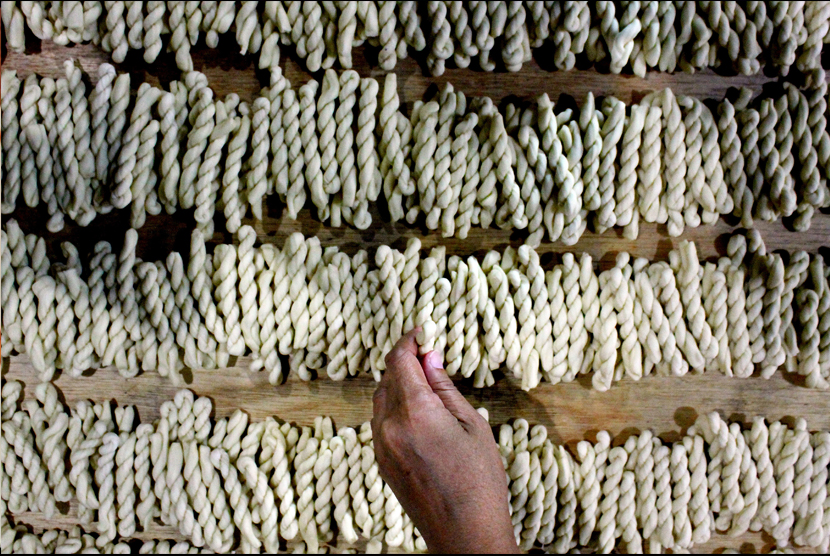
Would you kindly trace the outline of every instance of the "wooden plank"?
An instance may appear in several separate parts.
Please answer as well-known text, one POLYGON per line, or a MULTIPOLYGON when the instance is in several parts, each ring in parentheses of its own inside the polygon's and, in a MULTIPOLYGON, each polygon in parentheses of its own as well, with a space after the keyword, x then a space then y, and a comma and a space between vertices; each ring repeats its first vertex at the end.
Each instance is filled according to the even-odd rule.
MULTIPOLYGON (((666 442, 676 441, 699 416, 715 410, 730 420, 748 424, 754 416, 761 415, 770 420, 782 419, 791 426, 797 417, 806 417, 809 430, 830 430, 830 405, 826 393, 795 386, 780 373, 768 380, 757 377, 745 379, 728 378, 716 373, 681 377, 646 377, 638 382, 625 379, 603 394, 594 390, 584 378, 572 383, 556 385, 543 383, 531 392, 522 391, 518 380, 510 376, 503 377, 490 389, 474 389, 468 381, 457 381, 462 392, 474 406, 489 409, 491 424, 498 425, 520 417, 545 426, 552 440, 574 449, 577 442, 583 439, 595 440, 597 431, 608 430, 614 438, 613 445, 620 445, 631 435, 650 428, 666 442)), ((336 383, 326 377, 304 383, 292 375, 284 385, 272 387, 263 373, 251 373, 248 369, 249 358, 242 358, 225 370, 194 370, 184 386, 214 401, 214 418, 227 417, 239 407, 256 422, 270 416, 301 425, 311 425, 318 414, 330 415, 338 426, 356 426, 371 419, 371 406, 375 383, 368 374, 336 383)), ((64 404, 71 406, 82 400, 105 401, 134 405, 142 423, 157 419, 159 405, 174 396, 178 388, 156 373, 147 373, 125 380, 113 369, 102 369, 81 378, 73 378, 64 373, 55 380, 64 404)), ((708 543, 695 547, 695 552, 706 553, 721 547, 744 548, 748 544, 760 551, 768 551, 772 545, 770 538, 759 534, 748 534, 733 538, 718 534, 708 543)), ((4 360, 3 373, 6 380, 19 380, 25 383, 25 397, 31 398, 37 381, 35 372, 24 355, 4 360)), ((51 521, 36 513, 23 514, 17 519, 36 528, 65 527, 76 523, 76 509, 73 504, 67 514, 51 521)), ((155 524, 152 528, 135 536, 144 540, 155 538, 181 538, 175 530, 155 524)))
MULTIPOLYGON (((514 377, 500 377, 495 387, 478 391, 465 381, 458 384, 472 404, 488 408, 494 425, 519 417, 545 425, 554 440, 571 445, 582 438, 594 439, 598 430, 609 430, 617 443, 649 427, 667 441, 673 441, 700 415, 717 409, 724 416, 745 423, 757 414, 773 419, 807 418, 810 430, 830 430, 830 403, 826 394, 793 385, 799 379, 777 375, 768 381, 757 377, 742 380, 709 373, 681 378, 647 377, 636 383, 626 379, 604 394, 593 390, 585 379, 564 386, 544 384, 530 393, 523 392, 514 377)), ((692 75, 649 73, 645 79, 603 74, 593 71, 547 72, 534 61, 515 74, 478 72, 450 69, 440 78, 428 78, 415 60, 402 60, 395 71, 404 108, 447 81, 468 94, 489 95, 497 102, 513 97, 526 100, 547 91, 555 101, 580 103, 589 90, 598 96, 613 94, 625 102, 635 101, 649 91, 669 86, 679 93, 701 98, 721 99, 730 87, 745 86, 758 90, 772 82, 767 76, 723 77, 709 71, 692 75)), ((292 376, 284 386, 270 387, 265 376, 247 371, 248 358, 242 358, 225 370, 194 370, 186 386, 214 400, 216 417, 224 417, 240 407, 256 421, 271 415, 300 424, 310 424, 316 415, 330 414, 338 425, 357 425, 371 418, 371 398, 375 385, 368 375, 337 383, 325 378, 305 384, 292 376)), ((472 229, 467 239, 441 238, 440 233, 387 222, 374 207, 372 227, 364 231, 324 226, 306 209, 295 222, 284 218, 278 201, 269 200, 264 221, 244 220, 255 227, 260 242, 280 244, 294 231, 319 236, 324 246, 336 245, 349 254, 386 243, 402 249, 409 237, 421 238, 424 248, 445 244, 448 254, 469 255, 521 244, 525 236, 520 232, 472 229)), ((587 231, 577 246, 567 247, 560 243, 544 243, 539 249, 548 268, 563 251, 588 252, 602 269, 611 265, 618 251, 662 261, 681 239, 694 239, 702 259, 722 255, 735 221, 721 219, 715 226, 687 229, 682 238, 670 238, 664 226, 641 224, 638 241, 625 240, 617 229, 599 235, 587 231)), ((64 373, 55 380, 67 405, 88 398, 135 405, 143 422, 154 420, 160 404, 173 396, 178 387, 153 372, 126 380, 109 368, 75 380, 64 373)), ((251 101, 269 77, 254 68, 254 57, 239 56, 231 39, 215 50, 194 49, 194 67, 205 73, 217 95, 235 93, 251 101)), ((129 211, 115 211, 84 228, 67 221, 67 229, 55 235, 44 232, 45 209, 19 209, 14 214, 25 231, 46 236, 49 256, 59 261, 60 241, 72 241, 86 254, 98 240, 108 239, 117 250, 129 225, 129 211)), ((98 65, 110 57, 92 45, 61 47, 47 42, 28 54, 7 53, 2 66, 17 70, 22 77, 32 72, 55 77, 63 76, 63 60, 75 57, 94 84, 98 65)), ((149 217, 140 234, 138 253, 145 261, 165 257, 172 248, 187 254, 193 218, 189 210, 170 216, 149 217)), ((817 214, 809 233, 795 234, 780 223, 757 223, 769 249, 821 251, 830 245, 830 214, 817 214)), ((158 86, 178 77, 169 53, 150 66, 134 53, 116 69, 131 72, 133 89, 144 80, 158 86)), ((767 551, 773 546, 770 537, 752 534, 730 539, 721 535, 694 550, 704 552, 726 547, 767 551)), ((38 380, 25 356, 3 360, 4 379, 25 381, 27 397, 38 380)), ((73 505, 66 514, 49 521, 34 513, 18 517, 35 528, 69 526, 77 521, 73 505)), ((382 80, 384 73, 371 63, 372 52, 360 47, 354 58, 357 72, 382 80)), ((282 61, 284 73, 296 87, 311 77, 291 54, 282 61)), ((138 534, 137 538, 180 538, 175 531, 156 525, 152 530, 138 534)), ((232 235, 217 231, 211 242, 234 242, 232 235)), ((224 230, 224 221, 217 215, 216 230, 224 230)))
MULTIPOLYGON (((605 393, 591 389, 589 375, 570 383, 554 385, 544 382, 529 392, 522 391, 519 380, 508 373, 500 375, 493 387, 476 389, 470 380, 455 380, 461 391, 474 406, 487 408, 494 426, 520 417, 545 426, 556 443, 574 443, 585 438, 593 440, 599 430, 607 430, 620 442, 639 431, 650 429, 670 442, 692 424, 697 416, 716 410, 725 418, 749 424, 756 414, 771 420, 783 419, 790 424, 796 416, 806 418, 810 430, 830 430, 830 401, 827 393, 799 386, 800 378, 778 373, 768 380, 757 377, 742 379, 726 377, 716 372, 680 377, 647 376, 637 382, 624 378, 605 393)), ((301 425, 311 425, 317 415, 330 415, 338 426, 358 426, 372 418, 372 397, 376 384, 368 373, 337 382, 324 376, 306 383, 292 374, 284 385, 268 385, 266 373, 249 372, 250 357, 241 357, 226 368, 215 370, 195 370, 185 373, 185 383, 178 386, 153 371, 126 380, 111 368, 88 372, 86 377, 72 378, 66 373, 59 374, 53 382, 63 395, 63 402, 71 406, 81 400, 110 401, 134 405, 142 422, 151 422, 157 418, 161 402, 171 399, 180 388, 190 388, 197 394, 212 398, 215 418, 227 417, 239 407, 257 422, 270 416, 301 425)), ((4 379, 25 382, 25 395, 33 399, 37 376, 25 355, 4 360, 4 379)))

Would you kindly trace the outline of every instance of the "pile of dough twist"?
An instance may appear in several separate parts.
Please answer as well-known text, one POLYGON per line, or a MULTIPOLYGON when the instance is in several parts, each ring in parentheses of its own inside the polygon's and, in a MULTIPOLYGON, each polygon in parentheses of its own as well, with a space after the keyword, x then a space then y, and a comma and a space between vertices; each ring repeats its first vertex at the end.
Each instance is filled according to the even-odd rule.
POLYGON ((203 38, 208 47, 217 48, 221 35, 232 33, 241 53, 259 53, 259 68, 273 68, 280 62, 280 45, 292 47, 312 72, 333 67, 352 68, 353 47, 366 43, 377 50, 378 66, 389 71, 412 50, 425 53, 427 66, 432 75, 442 75, 449 60, 461 69, 473 64, 485 72, 501 68, 515 72, 532 59, 532 49, 541 49, 550 59, 546 65, 567 71, 579 64, 594 64, 617 74, 625 70, 643 77, 648 69, 692 72, 710 67, 751 76, 762 72, 762 64, 773 72, 786 76, 793 65, 802 73, 820 67, 823 44, 829 41, 830 5, 826 2, 649 2, 529 1, 525 2, 483 1, 375 2, 183 2, 4 2, 2 16, 10 50, 24 52, 26 28, 37 38, 63 44, 91 42, 112 53, 113 60, 122 63, 130 50, 142 51, 145 62, 154 62, 163 49, 173 53, 179 69, 193 70, 190 49, 203 38))
POLYGON ((637 238, 640 222, 660 223, 675 237, 688 227, 715 223, 720 215, 736 215, 749 228, 755 218, 770 220, 791 216, 793 228, 806 231, 816 210, 829 206, 830 142, 826 123, 827 83, 822 69, 811 73, 803 91, 786 82, 779 92, 751 100, 752 92, 743 88, 735 101, 725 99, 713 109, 693 97, 674 95, 670 89, 652 93, 629 107, 613 96, 598 101, 589 93, 582 107, 556 110, 547 93, 525 106, 506 102, 500 109, 488 97, 468 98, 448 84, 430 100, 415 102, 407 117, 402 111, 394 73, 386 76, 382 91, 374 78, 332 70, 294 90, 278 68, 271 75, 271 84, 249 104, 234 94, 216 99, 203 73, 189 72, 163 90, 142 82, 133 98, 128 74, 117 74, 111 65, 101 64, 93 91, 88 92, 79 66, 65 61, 66 79, 39 78, 31 74, 21 82, 14 71, 2 72, 3 214, 12 214, 20 196, 27 206, 47 205, 49 231, 63 230, 65 215, 85 226, 99 213, 130 207, 132 227, 141 228, 148 215, 193 208, 197 227, 211 238, 217 213, 228 231, 235 234, 248 214, 260 220, 269 197, 278 196, 288 218, 294 219, 310 198, 319 219, 336 227, 346 223, 362 230, 371 226, 374 205, 381 205, 390 220, 421 224, 448 237, 466 238, 471 226, 526 230, 526 242, 535 248, 545 239, 574 245, 589 226, 597 232, 621 226, 626 237, 637 238))
POLYGON ((349 256, 333 246, 323 249, 318 238, 291 234, 280 249, 269 243, 256 247, 256 232, 249 226, 240 227, 237 244, 219 244, 210 255, 201 231, 193 231, 189 255, 173 251, 164 261, 142 261, 136 257, 137 231, 129 229, 119 252, 107 241, 98 242, 86 270, 73 244, 62 243, 65 261, 50 263, 42 237, 24 234, 15 220, 8 220, 2 232, 2 356, 26 353, 44 382, 60 369, 76 377, 87 369, 114 366, 126 377, 155 370, 179 384, 182 368, 226 368, 231 356, 251 355, 250 370, 266 372, 272 385, 280 383, 292 372, 305 381, 324 374, 336 381, 368 371, 379 381, 385 357, 405 331, 421 326, 422 352, 441 352, 449 374, 471 379, 477 388, 494 384, 498 368, 516 377, 527 391, 539 385, 542 379, 555 385, 589 373, 595 389, 605 391, 624 377, 637 380, 647 375, 677 376, 708 371, 743 378, 757 372, 768 379, 778 370, 802 375, 805 386, 827 390, 830 374, 830 269, 820 255, 768 253, 757 230, 731 236, 727 255, 714 262, 699 261, 694 242, 683 241, 664 263, 619 254, 613 267, 598 273, 590 256, 564 253, 559 264, 544 269, 538 253, 527 245, 487 253, 483 258, 448 256, 442 246, 422 254, 420 240, 412 238, 403 253, 387 246, 349 256))
MULTIPOLYGON (((139 424, 134 407, 84 401, 66 409, 51 382, 35 386, 35 400, 21 400, 22 383, 5 381, 2 388, 1 488, 4 518, 0 521, 3 553, 58 542, 68 549, 113 547, 158 522, 174 527, 194 546, 218 552, 278 551, 281 540, 299 544, 296 550, 314 553, 327 546, 348 547, 360 539, 369 539, 368 551, 375 552, 385 546, 424 552, 426 545, 388 486, 379 478, 370 425, 335 429, 330 418, 316 417, 313 426, 299 427, 270 418, 254 423, 239 409, 227 418, 211 419, 212 401, 184 389, 162 404, 158 421, 139 424), (29 511, 52 517, 58 503, 77 500, 77 520, 96 535, 51 531, 41 538, 27 534, 25 525, 12 526, 15 517, 29 511)), ((826 551, 830 540, 830 505, 828 477, 830 431, 809 432, 802 418, 793 427, 756 417, 748 428, 725 421, 716 412, 703 416, 677 441, 667 444, 648 430, 615 447, 605 430, 596 434, 596 442, 580 441, 573 452, 552 442, 545 427, 519 419, 498 428, 496 437, 509 483, 509 504, 517 544, 524 550, 540 546, 557 553, 589 548, 607 554, 617 547, 629 553, 687 550, 721 532, 731 535, 763 530, 781 547, 806 546, 826 551)), ((146 550, 161 549, 160 545, 144 544, 146 550)))

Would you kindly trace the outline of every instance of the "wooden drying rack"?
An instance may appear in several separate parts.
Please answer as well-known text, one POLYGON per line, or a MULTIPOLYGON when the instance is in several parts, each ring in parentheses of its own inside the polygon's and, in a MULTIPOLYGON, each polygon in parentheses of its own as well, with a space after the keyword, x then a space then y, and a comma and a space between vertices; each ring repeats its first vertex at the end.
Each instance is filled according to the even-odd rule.
MULTIPOLYGON (((545 382, 527 394, 513 377, 502 377, 493 388, 477 390, 465 382, 458 385, 473 405, 487 408, 495 425, 520 417, 546 426, 554 442, 573 445, 581 439, 594 440, 598 430, 609 430, 616 445, 647 427, 669 442, 679 437, 698 415, 715 410, 731 420, 745 421, 759 414, 770 420, 805 417, 811 430, 830 430, 830 399, 828 393, 805 389, 798 377, 736 379, 709 373, 681 378, 647 377, 637 383, 626 378, 604 394, 591 389, 589 378, 553 386, 545 382)), ((431 78, 412 58, 400 61, 395 71, 404 110, 431 88, 448 82, 468 95, 487 95, 497 102, 509 97, 529 99, 544 91, 555 101, 580 103, 589 90, 597 96, 612 94, 629 104, 651 91, 669 86, 677 93, 712 99, 722 99, 729 87, 747 86, 757 91, 776 80, 763 76, 721 76, 709 71, 692 74, 649 73, 646 78, 601 74, 593 70, 551 72, 541 69, 535 60, 514 74, 448 69, 443 77, 431 78)), ((270 386, 265 375, 248 372, 248 358, 239 358, 227 369, 186 372, 187 387, 214 400, 216 418, 226 416, 239 407, 257 421, 270 415, 306 426, 319 414, 331 415, 337 425, 358 425, 370 419, 375 382, 367 375, 337 383, 325 378, 305 384, 293 376, 281 387, 270 386)), ((469 255, 523 243, 523 233, 473 227, 467 239, 441 238, 439 233, 384 221, 375 210, 371 227, 365 231, 324 226, 305 208, 295 222, 284 218, 277 199, 270 199, 264 221, 244 220, 256 228, 259 242, 281 245, 289 234, 296 231, 318 236, 324 246, 336 245, 349 254, 386 243, 402 250, 409 237, 420 237, 424 249, 445 244, 448 254, 469 255)), ((663 261, 682 238, 695 240, 701 258, 711 259, 725 253, 726 242, 736 223, 722 219, 714 226, 687 229, 681 238, 670 238, 663 226, 642 223, 637 241, 624 240, 619 229, 599 235, 587 231, 572 249, 559 243, 545 243, 538 249, 547 268, 565 251, 588 252, 603 269, 612 265, 618 251, 663 261)), ((161 403, 173 397, 178 388, 154 372, 126 380, 109 368, 75 379, 63 374, 54 380, 67 406, 88 398, 135 405, 142 422, 155 420, 161 403)), ((255 69, 255 56, 239 56, 232 40, 215 50, 197 49, 193 51, 194 68, 205 73, 217 97, 233 92, 249 102, 268 81, 267 75, 255 69)), ((116 252, 129 222, 129 210, 114 211, 82 229, 68 219, 64 231, 52 235, 45 230, 45 208, 28 209, 19 205, 13 216, 26 232, 45 236, 51 259, 60 256, 60 241, 73 241, 85 257, 99 239, 110 239, 116 252)), ((62 77, 64 59, 75 58, 94 82, 99 64, 111 61, 108 54, 91 44, 66 48, 44 41, 35 52, 6 54, 1 64, 23 78, 33 71, 42 76, 62 77)), ((138 256, 148 261, 163 258, 173 249, 187 254, 194 221, 191 210, 151 217, 139 231, 138 256)), ((757 223, 769 249, 818 251, 830 247, 830 215, 817 213, 809 232, 793 233, 780 223, 757 223)), ((179 75, 170 54, 149 65, 134 51, 115 69, 131 73, 134 91, 141 81, 164 86, 179 75)), ((694 551, 710 552, 724 546, 754 552, 767 552, 774 543, 770 536, 750 533, 733 539, 720 534, 694 551)), ((32 398, 37 377, 26 356, 3 359, 2 368, 4 379, 24 381, 26 398, 32 398)), ((14 518, 40 532, 43 528, 66 527, 76 524, 74 503, 67 512, 48 521, 34 512, 14 518)), ((294 56, 285 53, 280 65, 295 89, 311 77, 294 56)), ((362 47, 355 49, 354 65, 361 76, 375 76, 381 83, 384 73, 366 59, 368 53, 362 47)), ((176 530, 157 525, 135 537, 181 539, 176 530)), ((219 225, 211 243, 233 242, 235 238, 219 225)))

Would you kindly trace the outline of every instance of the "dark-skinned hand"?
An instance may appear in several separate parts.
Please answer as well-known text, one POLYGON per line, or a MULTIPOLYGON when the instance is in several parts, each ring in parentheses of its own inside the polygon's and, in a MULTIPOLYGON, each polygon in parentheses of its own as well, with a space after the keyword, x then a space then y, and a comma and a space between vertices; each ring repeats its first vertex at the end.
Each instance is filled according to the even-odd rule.
POLYGON ((386 358, 386 371, 374 396, 372 428, 375 453, 381 477, 387 482, 403 507, 423 536, 431 552, 452 553, 480 553, 487 552, 514 553, 518 552, 509 515, 507 479, 494 437, 488 423, 464 398, 446 374, 439 354, 432 351, 419 360, 415 329, 403 336, 386 358))

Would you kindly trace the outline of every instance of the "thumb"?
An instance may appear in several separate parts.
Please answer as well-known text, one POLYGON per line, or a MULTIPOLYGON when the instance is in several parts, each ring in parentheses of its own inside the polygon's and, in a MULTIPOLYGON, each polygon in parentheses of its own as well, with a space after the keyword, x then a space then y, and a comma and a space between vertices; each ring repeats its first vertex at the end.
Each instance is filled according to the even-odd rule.
POLYGON ((424 373, 429 384, 433 391, 441 400, 448 411, 460 421, 466 422, 469 421, 469 412, 474 410, 470 404, 457 389, 452 381, 444 370, 441 355, 435 351, 431 351, 424 356, 423 361, 424 373))

